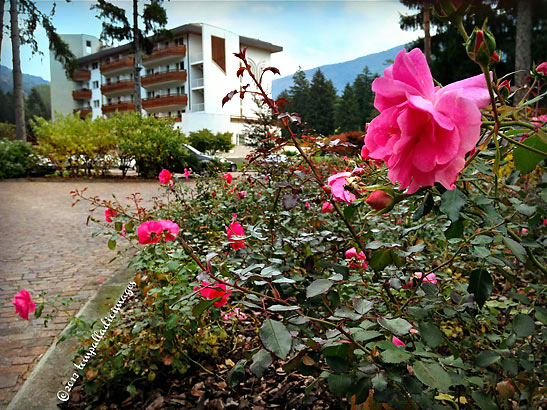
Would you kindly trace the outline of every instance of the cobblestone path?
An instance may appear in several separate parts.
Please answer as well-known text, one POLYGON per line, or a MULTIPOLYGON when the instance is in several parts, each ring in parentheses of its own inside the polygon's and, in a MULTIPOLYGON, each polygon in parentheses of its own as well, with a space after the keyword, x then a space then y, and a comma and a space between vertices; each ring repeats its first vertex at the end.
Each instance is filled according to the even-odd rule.
POLYGON ((87 194, 91 196, 97 195, 105 199, 111 199, 113 193, 120 199, 134 192, 141 192, 145 206, 152 197, 159 194, 158 182, 95 181, 75 180, 67 181, 13 180, 0 182, 0 405, 3 409, 13 397, 57 336, 67 325, 68 315, 73 316, 102 284, 97 279, 107 280, 125 262, 119 261, 107 264, 116 254, 107 248, 105 237, 91 237, 96 227, 84 225, 90 208, 87 203, 82 202, 72 207, 73 199, 68 192, 88 186, 87 194), (56 318, 45 329, 42 324, 43 318, 26 321, 16 315, 11 301, 20 289, 27 289, 35 300, 42 290, 47 290, 50 297, 58 294, 63 297, 71 297, 81 300, 70 305, 68 314, 56 318))

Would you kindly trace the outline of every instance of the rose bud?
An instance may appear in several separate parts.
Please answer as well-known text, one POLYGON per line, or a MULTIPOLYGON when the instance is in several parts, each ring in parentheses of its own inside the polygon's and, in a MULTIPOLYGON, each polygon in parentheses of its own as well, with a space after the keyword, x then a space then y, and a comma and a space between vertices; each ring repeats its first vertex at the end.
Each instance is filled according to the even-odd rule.
POLYGON ((499 57, 496 51, 496 43, 493 34, 485 28, 481 29, 475 28, 475 29, 467 41, 466 46, 467 53, 471 59, 479 64, 479 65, 484 66, 495 63, 499 61, 499 57))
POLYGON ((367 197, 366 201, 369 206, 374 209, 379 211, 384 209, 393 205, 394 200, 392 196, 381 190, 378 190, 373 192, 367 197))

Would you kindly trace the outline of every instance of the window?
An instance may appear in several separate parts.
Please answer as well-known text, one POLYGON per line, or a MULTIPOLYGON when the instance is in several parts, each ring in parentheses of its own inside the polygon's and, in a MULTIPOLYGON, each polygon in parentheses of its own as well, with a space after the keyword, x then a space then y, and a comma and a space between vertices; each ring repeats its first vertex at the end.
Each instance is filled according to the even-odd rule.
POLYGON ((86 43, 86 47, 91 47, 92 46, 91 41, 87 40, 86 43))
POLYGON ((98 67, 98 62, 93 62, 92 65, 92 69, 97 69, 98 67))
POLYGON ((100 107, 100 101, 98 100, 94 100, 93 102, 93 106, 96 108, 100 107))
POLYGON ((93 89, 95 89, 99 88, 99 81, 93 81, 93 89))
POLYGON ((212 60, 226 73, 225 52, 225 39, 214 36, 211 36, 212 56, 212 60))
POLYGON ((153 98, 155 94, 155 92, 153 91, 148 91, 147 94, 147 98, 153 98))
POLYGON ((179 61, 176 65, 177 70, 184 70, 184 61, 180 62, 179 61))
POLYGON ((168 65, 165 66, 165 71, 168 72, 170 71, 170 66, 168 65))

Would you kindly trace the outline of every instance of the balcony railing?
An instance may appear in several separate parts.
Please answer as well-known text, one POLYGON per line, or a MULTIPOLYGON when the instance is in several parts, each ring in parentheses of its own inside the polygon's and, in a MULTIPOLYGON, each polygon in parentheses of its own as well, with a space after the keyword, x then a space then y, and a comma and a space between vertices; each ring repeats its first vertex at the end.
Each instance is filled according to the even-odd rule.
POLYGON ((101 64, 100 69, 101 73, 103 74, 132 69, 134 65, 134 59, 131 57, 127 57, 104 63, 101 64))
POLYGON ((72 76, 72 79, 75 81, 86 81, 90 80, 91 76, 91 72, 88 70, 78 70, 80 71, 75 71, 72 76))
POLYGON ((186 45, 172 45, 170 46, 156 49, 147 57, 143 58, 143 64, 149 64, 154 62, 157 60, 162 60, 174 58, 181 58, 185 57, 186 53, 186 45))
POLYGON ((102 94, 110 94, 123 91, 132 91, 134 87, 134 81, 132 80, 121 80, 123 81, 119 81, 110 83, 102 84, 101 89, 102 94))
POLYGON ((192 53, 190 56, 190 62, 191 64, 204 61, 203 60, 203 53, 192 53))
POLYGON ((102 108, 102 113, 105 114, 112 113, 116 111, 134 111, 135 107, 134 108, 134 103, 130 101, 121 101, 123 102, 112 103, 103 105, 102 108))
POLYGON ((171 71, 167 71, 146 75, 142 77, 142 83, 143 87, 147 87, 153 85, 169 82, 186 82, 187 76, 186 70, 175 70, 171 71))
POLYGON ((170 119, 174 122, 182 122, 182 116, 172 116, 170 117, 166 115, 165 116, 155 115, 154 114, 154 118, 159 119, 170 119))
POLYGON ((197 103, 192 105, 192 111, 196 112, 203 111, 204 111, 204 107, 205 107, 204 103, 197 103))
POLYGON ((155 97, 143 99, 143 108, 148 109, 167 106, 187 106, 187 94, 171 94, 169 95, 165 94, 163 95, 156 95, 155 97))
POLYGON ((196 88, 203 87, 204 85, 204 78, 196 78, 191 80, 191 86, 192 88, 196 88))
POLYGON ((76 89, 78 90, 73 90, 72 93, 73 99, 77 100, 86 99, 91 99, 92 97, 92 91, 88 89, 76 89))
POLYGON ((92 112, 92 108, 89 106, 90 107, 85 107, 77 108, 73 110, 73 114, 80 113, 80 118, 85 118, 88 114, 92 112))

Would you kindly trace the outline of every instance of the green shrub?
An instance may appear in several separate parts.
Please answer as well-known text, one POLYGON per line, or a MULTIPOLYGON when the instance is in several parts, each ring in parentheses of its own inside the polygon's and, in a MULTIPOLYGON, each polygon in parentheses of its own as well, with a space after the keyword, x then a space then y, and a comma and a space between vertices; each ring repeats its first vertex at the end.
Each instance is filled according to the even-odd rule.
POLYGON ((30 144, 20 141, 10 141, 6 139, 0 139, 0 179, 23 177, 27 175, 32 165, 31 157, 33 153, 30 144))
POLYGON ((10 123, 4 122, 0 122, 0 139, 4 138, 12 141, 16 139, 16 136, 15 125, 10 123))
POLYGON ((232 133, 226 132, 213 134, 209 129, 202 129, 202 130, 190 133, 189 140, 192 146, 202 152, 214 155, 217 151, 226 152, 230 150, 234 145, 231 143, 232 133))

